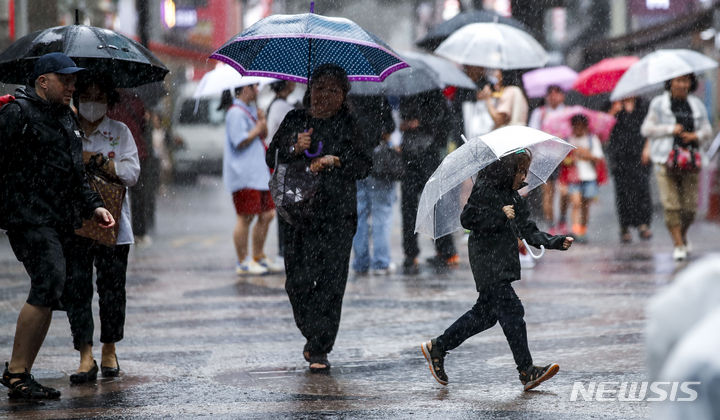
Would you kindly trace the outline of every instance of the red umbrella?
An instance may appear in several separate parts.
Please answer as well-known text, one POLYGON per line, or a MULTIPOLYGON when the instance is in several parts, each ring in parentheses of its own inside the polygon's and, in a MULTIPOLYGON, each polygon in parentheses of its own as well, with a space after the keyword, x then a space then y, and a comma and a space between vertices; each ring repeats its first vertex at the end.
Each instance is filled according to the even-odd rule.
POLYGON ((622 56, 604 59, 582 71, 574 82, 573 89, 587 96, 603 93, 607 93, 611 92, 627 69, 640 59, 634 56, 622 56))

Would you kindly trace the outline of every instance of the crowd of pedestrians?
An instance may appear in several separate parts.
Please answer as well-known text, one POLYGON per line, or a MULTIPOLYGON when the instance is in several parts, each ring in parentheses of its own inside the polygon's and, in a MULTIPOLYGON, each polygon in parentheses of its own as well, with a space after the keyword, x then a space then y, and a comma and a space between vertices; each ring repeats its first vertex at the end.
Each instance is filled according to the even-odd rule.
MULTIPOLYGON (((237 257, 235 272, 242 276, 285 271, 287 290, 296 325, 306 340, 302 353, 312 372, 326 372, 339 327, 344 293, 350 267, 357 273, 391 274, 395 268, 390 249, 390 233, 393 228, 392 208, 399 188, 404 274, 418 274, 420 247, 415 229, 418 204, 423 188, 448 151, 448 144, 460 126, 476 135, 513 124, 541 128, 547 117, 564 109, 564 91, 557 85, 548 86, 544 102, 531 113, 519 71, 504 71, 464 66, 477 89, 469 94, 435 89, 390 100, 382 96, 350 96, 351 86, 344 69, 327 63, 314 70, 301 107, 287 102, 295 83, 283 81, 271 85, 275 96, 265 112, 257 108, 258 84, 236 87, 227 101, 223 178, 237 213, 232 237, 237 257), (309 203, 277 218, 270 185, 274 172, 300 163, 314 185, 309 203), (391 179, 370 170, 388 148, 398 156, 399 176, 391 179), (264 251, 269 225, 278 219, 279 259, 274 261, 264 251), (389 143, 393 132, 400 132, 400 145, 389 143)), ((30 372, 55 309, 66 310, 75 349, 80 352, 80 365, 69 380, 78 384, 120 374, 115 344, 124 338, 125 283, 130 245, 145 240, 153 219, 153 173, 172 170, 153 161, 153 156, 170 159, 167 136, 157 115, 144 112, 138 98, 116 90, 109 79, 85 71, 63 54, 51 53, 36 61, 31 85, 19 89, 14 100, 0 111, 2 137, 23 139, 23 143, 3 141, 0 156, 5 181, 0 190, 0 227, 6 230, 16 257, 23 263, 31 279, 30 295, 18 318, 13 352, 1 379, 13 397, 56 398, 60 392, 35 382, 30 372), (84 170, 93 167, 125 190, 118 214, 113 216, 98 193, 89 187, 84 170), (75 234, 83 219, 93 219, 101 229, 116 229, 116 240, 108 246, 75 234), (100 301, 102 356, 99 367, 93 356, 93 267, 100 301), (5 158, 27 154, 27 160, 5 158)), ((566 250, 573 244, 591 241, 590 210, 607 175, 605 155, 614 181, 620 242, 632 242, 631 227, 643 241, 651 238, 652 205, 650 178, 655 174, 675 260, 685 260, 692 249, 687 233, 697 214, 699 146, 710 138, 711 128, 704 104, 692 94, 698 82, 692 73, 667 81, 664 92, 647 104, 640 98, 627 98, 612 104, 609 111, 617 120, 606 147, 592 130, 587 116, 581 113, 570 118, 571 134, 566 140, 575 147, 542 189, 542 216, 551 234, 544 233, 531 221, 527 200, 519 195, 533 157, 526 149, 493 164, 466 187, 469 198, 460 218, 468 233, 470 263, 479 294, 476 305, 439 336, 420 346, 438 383, 448 384, 443 357, 467 339, 499 322, 506 333, 524 388, 528 390, 557 373, 558 365, 535 366, 528 348, 523 307, 510 283, 520 279, 520 268, 535 264, 516 235, 518 229, 531 245, 566 250), (559 191, 559 216, 555 211, 555 190, 559 191)), ((429 266, 453 269, 460 261, 452 234, 436 238, 429 266)))

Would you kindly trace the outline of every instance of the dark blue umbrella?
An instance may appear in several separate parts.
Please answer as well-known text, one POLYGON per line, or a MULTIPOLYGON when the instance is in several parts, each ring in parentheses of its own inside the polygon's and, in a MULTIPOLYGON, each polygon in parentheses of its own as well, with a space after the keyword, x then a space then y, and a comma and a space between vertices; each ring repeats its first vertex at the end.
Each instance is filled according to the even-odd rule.
POLYGON ((306 83, 313 70, 322 64, 333 63, 342 67, 347 72, 349 80, 382 81, 393 72, 408 66, 384 41, 348 19, 327 17, 311 13, 291 15, 273 15, 261 20, 236 36, 212 54, 210 58, 222 61, 232 66, 244 75, 272 77, 306 83))
POLYGON ((46 53, 61 52, 69 56, 80 66, 94 73, 103 73, 109 75, 116 87, 135 87, 148 83, 161 81, 169 71, 155 55, 139 43, 118 33, 107 29, 77 24, 50 28, 31 33, 20 38, 0 54, 0 82, 25 85, 32 74, 35 60, 46 53))
POLYGON ((468 24, 475 23, 503 23, 517 28, 526 31, 528 30, 524 25, 515 19, 503 16, 495 12, 486 10, 473 10, 460 13, 448 20, 438 24, 431 28, 426 35, 415 43, 417 46, 433 52, 449 35, 468 24))

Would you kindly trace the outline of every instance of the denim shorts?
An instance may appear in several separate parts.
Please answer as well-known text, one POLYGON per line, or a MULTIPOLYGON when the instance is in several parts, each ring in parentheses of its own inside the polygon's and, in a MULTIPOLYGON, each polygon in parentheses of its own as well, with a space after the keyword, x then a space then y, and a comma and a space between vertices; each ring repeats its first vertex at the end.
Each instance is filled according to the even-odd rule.
POLYGON ((583 181, 579 183, 575 183, 568 185, 568 194, 572 194, 580 192, 582 197, 589 199, 595 198, 598 194, 599 190, 598 185, 596 181, 583 181))

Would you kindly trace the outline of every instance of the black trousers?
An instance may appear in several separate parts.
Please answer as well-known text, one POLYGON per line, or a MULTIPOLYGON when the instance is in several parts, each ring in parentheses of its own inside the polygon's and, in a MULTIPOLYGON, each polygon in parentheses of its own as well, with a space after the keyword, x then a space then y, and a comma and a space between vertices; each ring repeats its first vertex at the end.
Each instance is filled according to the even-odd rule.
POLYGON ((473 307, 453 323, 442 335, 437 338, 437 347, 443 351, 449 351, 457 347, 467 339, 481 332, 490 328, 499 322, 505 335, 513 355, 518 371, 523 371, 530 367, 533 363, 528 346, 526 327, 524 320, 524 309, 520 300, 509 282, 501 282, 483 289, 473 307))
POLYGON ((298 328, 307 341, 305 349, 312 354, 328 354, 333 348, 340 322, 343 298, 347 280, 352 243, 357 223, 355 218, 314 223, 310 226, 297 229, 291 226, 286 231, 285 246, 286 288, 292 308, 295 321, 298 328))
POLYGON ((94 264, 97 275, 96 283, 99 300, 101 331, 100 342, 105 343, 114 343, 123 339, 125 318, 126 300, 126 272, 130 245, 118 245, 114 247, 109 247, 95 244, 91 241, 80 238, 84 243, 85 252, 71 263, 77 267, 75 276, 67 278, 63 298, 63 304, 66 310, 71 329, 75 349, 79 350, 83 344, 93 344, 94 324, 92 310, 93 286, 92 281, 94 264))
MULTIPOLYGON (((425 184, 436 168, 439 163, 433 164, 435 162, 429 161, 425 165, 415 164, 407 164, 406 171, 401 182, 401 204, 403 247, 404 254, 406 259, 412 259, 417 257, 420 253, 415 226, 419 200, 425 184)), ((452 236, 453 235, 447 235, 435 240, 436 253, 441 257, 445 258, 449 258, 457 253, 452 236)))

